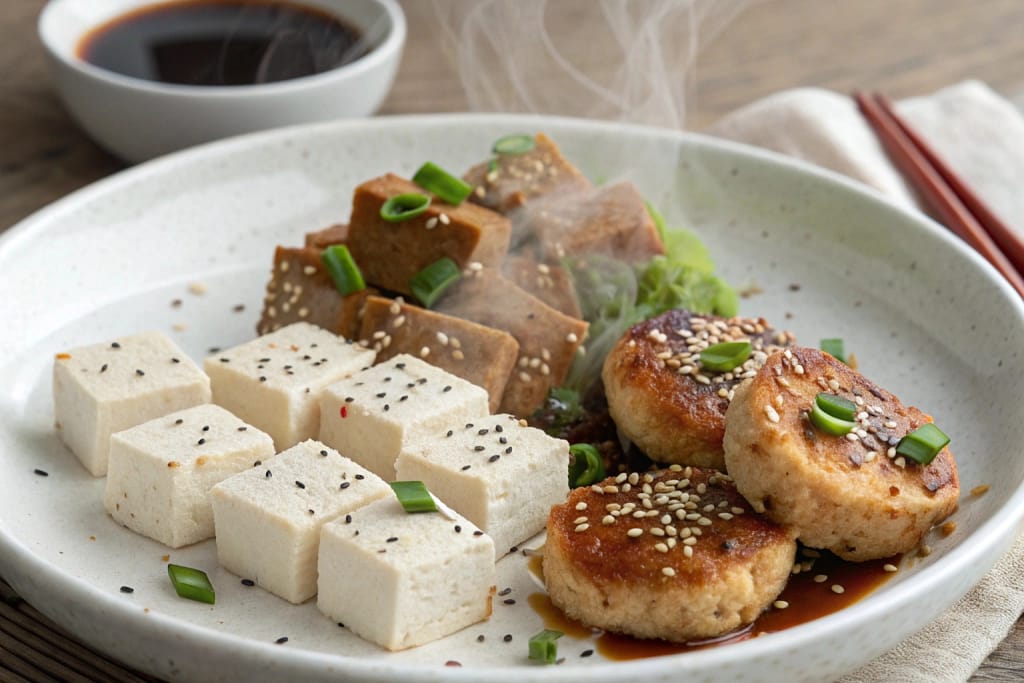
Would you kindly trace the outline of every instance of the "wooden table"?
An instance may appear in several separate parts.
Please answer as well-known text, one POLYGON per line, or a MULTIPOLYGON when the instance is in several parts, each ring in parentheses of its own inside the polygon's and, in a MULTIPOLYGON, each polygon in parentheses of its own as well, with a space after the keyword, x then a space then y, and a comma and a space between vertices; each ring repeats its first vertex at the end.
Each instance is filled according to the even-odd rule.
MULTIPOLYGON (((1024 93, 1020 66, 1024 61, 1024 3, 1016 0, 865 0, 843 3, 814 0, 778 0, 754 3, 701 53, 687 113, 687 127, 698 131, 731 109, 778 90, 798 86, 818 86, 846 92, 858 87, 880 89, 895 98, 925 93, 967 78, 978 78, 1011 98, 1024 93)), ((49 85, 43 54, 35 33, 35 21, 44 0, 4 0, 0 42, 0 231, 65 194, 124 168, 122 164, 94 145, 71 121, 49 85)), ((123 669, 116 663, 83 648, 21 600, 5 583, 0 582, 0 680, 154 680, 123 669)), ((403 0, 412 30, 395 88, 383 107, 382 114, 464 111, 468 104, 454 70, 446 68, 435 34, 425 29, 430 20, 430 4, 420 0, 403 0)), ((971 680, 1024 680, 1024 619, 971 680)), ((554 18, 549 28, 556 35, 574 24, 554 18)))

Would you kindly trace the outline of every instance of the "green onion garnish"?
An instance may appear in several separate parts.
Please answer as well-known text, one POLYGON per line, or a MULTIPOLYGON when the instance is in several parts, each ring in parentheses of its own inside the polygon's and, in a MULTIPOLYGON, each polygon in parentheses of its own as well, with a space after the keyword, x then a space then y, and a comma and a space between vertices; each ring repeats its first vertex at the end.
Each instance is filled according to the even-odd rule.
POLYGON ((569 484, 572 488, 591 485, 605 478, 606 474, 602 458, 594 445, 584 443, 570 445, 570 452, 574 458, 569 468, 569 484))
POLYGON ((445 202, 456 206, 463 202, 470 194, 473 188, 462 180, 450 174, 436 164, 428 161, 414 174, 412 181, 424 189, 432 193, 445 202))
POLYGON ((210 604, 215 604, 215 591, 206 573, 197 569, 168 563, 168 574, 177 594, 181 597, 210 604))
POLYGON ((531 637, 529 641, 529 659, 549 664, 554 664, 557 660, 557 640, 565 634, 556 630, 546 629, 531 637))
POLYGON ((936 456, 950 441, 948 436, 932 423, 927 423, 903 437, 896 448, 896 452, 913 460, 922 465, 928 465, 936 456))
POLYGON ((344 296, 363 290, 366 286, 362 274, 351 255, 346 245, 330 245, 321 254, 321 261, 333 280, 338 291, 344 296))
POLYGON ((499 167, 497 158, 491 158, 488 163, 488 172, 494 172, 498 171, 499 167))
POLYGON ((824 433, 836 436, 842 436, 852 431, 857 426, 855 422, 845 420, 830 415, 821 408, 816 402, 812 407, 809 416, 811 421, 814 426, 824 433))
POLYGON ((429 206, 431 201, 429 196, 417 193, 404 193, 392 197, 385 201, 380 210, 380 217, 390 222, 400 222, 422 214, 429 206))
POLYGON ((700 352, 700 359, 702 366, 710 370, 726 372, 736 368, 748 359, 752 351, 752 344, 748 341, 737 341, 735 342, 725 342, 712 345, 700 352))
POLYGON ((409 286, 412 292, 425 307, 430 308, 437 299, 453 284, 461 278, 461 273, 456 263, 450 257, 443 257, 419 271, 410 281, 409 286))
POLYGON ((502 137, 495 142, 492 149, 494 153, 502 155, 520 155, 531 151, 535 145, 534 139, 530 135, 522 134, 514 134, 502 137))
POLYGON ((855 403, 849 400, 834 394, 822 392, 816 395, 815 401, 818 407, 831 416, 844 421, 855 421, 857 411, 857 407, 855 403))
POLYGON ((433 512, 437 510, 436 503, 424 484, 420 481, 396 481, 389 484, 407 513, 433 512))
POLYGON ((838 360, 848 365, 845 353, 844 342, 842 338, 832 338, 830 339, 822 339, 820 343, 821 350, 831 355, 838 360))

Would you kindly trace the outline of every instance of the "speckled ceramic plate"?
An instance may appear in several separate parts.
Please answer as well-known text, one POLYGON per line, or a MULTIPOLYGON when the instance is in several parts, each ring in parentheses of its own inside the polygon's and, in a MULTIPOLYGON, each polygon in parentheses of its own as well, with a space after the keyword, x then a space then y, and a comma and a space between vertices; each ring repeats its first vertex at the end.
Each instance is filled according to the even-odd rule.
POLYGON ((777 157, 700 137, 657 130, 561 119, 459 115, 350 122, 270 132, 206 146, 142 165, 73 194, 8 231, 0 241, 0 300, 4 303, 0 400, 0 573, 36 607, 94 646, 151 673, 177 680, 554 681, 688 680, 828 680, 871 659, 934 618, 976 582, 1006 548, 1024 511, 1024 459, 1019 456, 1024 305, 988 266, 940 228, 840 179, 777 157), (408 175, 427 158, 457 170, 485 157, 494 138, 510 132, 541 130, 550 134, 592 179, 631 178, 670 219, 699 231, 729 281, 761 290, 742 304, 743 313, 763 315, 815 346, 821 337, 842 336, 866 373, 911 403, 924 407, 952 436, 965 490, 990 483, 987 495, 962 500, 955 534, 929 541, 936 552, 907 566, 867 599, 827 617, 765 637, 707 650, 622 663, 578 655, 593 643, 568 637, 560 641, 564 664, 545 667, 528 664, 526 639, 543 625, 527 598, 538 590, 520 554, 499 562, 499 581, 517 604, 497 604, 492 620, 425 647, 390 655, 321 617, 313 602, 294 607, 217 568, 213 540, 169 553, 174 562, 209 569, 219 595, 215 607, 177 599, 165 578, 164 547, 121 528, 105 515, 100 499, 104 481, 90 477, 54 436, 50 389, 51 358, 62 349, 147 329, 163 329, 199 361, 211 346, 227 347, 252 337, 274 244, 300 243, 303 232, 346 219, 352 188, 361 180, 390 170, 408 175), (206 286, 202 296, 189 291, 194 282, 206 286))

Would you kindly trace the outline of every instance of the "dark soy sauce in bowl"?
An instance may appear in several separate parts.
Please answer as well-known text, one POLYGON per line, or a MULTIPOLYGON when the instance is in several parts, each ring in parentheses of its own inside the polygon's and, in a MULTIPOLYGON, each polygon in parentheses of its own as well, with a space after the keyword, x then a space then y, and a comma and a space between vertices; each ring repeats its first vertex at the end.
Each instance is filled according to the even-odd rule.
POLYGON ((77 53, 86 62, 122 75, 165 83, 201 86, 237 86, 283 81, 322 73, 356 60, 370 49, 357 29, 327 11, 288 2, 248 0, 183 0, 146 6, 122 15, 90 31, 79 43, 77 53))

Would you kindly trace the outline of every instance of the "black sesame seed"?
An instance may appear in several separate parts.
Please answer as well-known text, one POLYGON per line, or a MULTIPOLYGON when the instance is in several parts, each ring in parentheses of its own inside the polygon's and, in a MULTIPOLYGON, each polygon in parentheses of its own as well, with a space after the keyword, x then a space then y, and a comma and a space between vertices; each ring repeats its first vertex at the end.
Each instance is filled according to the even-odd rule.
POLYGON ((237 313, 241 312, 245 310, 245 305, 243 304, 238 304, 234 306, 232 310, 237 313))
POLYGON ((387 552, 386 549, 381 549, 376 552, 379 554, 384 554, 387 552))
POLYGON ((503 604, 508 605, 514 605, 516 602, 516 600, 512 598, 508 598, 508 599, 503 600, 503 604))
POLYGON ((47 477, 50 475, 44 470, 36 468, 35 470, 34 468, 34 474, 39 475, 37 476, 47 477))
POLYGON ((473 423, 466 423, 465 425, 465 429, 470 429, 474 426, 473 423))
POLYGON ((314 515, 315 513, 313 509, 308 509, 307 511, 310 516, 314 515))
POLYGON ((237 428, 237 431, 242 432, 247 431, 247 426, 241 426, 237 428))
POLYGON ((416 382, 416 383, 421 385, 427 383, 427 378, 419 378, 416 382))
POLYGON ((264 364, 259 364, 257 367, 257 369, 264 369, 264 364))
POLYGON ((286 636, 282 636, 275 641, 276 644, 284 644, 284 643, 288 642, 289 638, 286 636))
POLYGON ((457 533, 461 533, 462 529, 463 528, 459 525, 455 525, 454 528, 455 532, 457 533))
POLYGON ((503 445, 507 444, 507 437, 502 436, 502 437, 499 438, 499 443, 503 445))
POLYGON ((259 379, 260 382, 266 382, 267 380, 268 379, 264 376, 260 376, 259 379))
POLYGON ((259 467, 262 463, 262 461, 260 460, 258 460, 254 462, 253 467, 259 467))
POLYGON ((383 378, 383 382, 390 382, 392 378, 389 376, 387 376, 383 378))
POLYGON ((383 398, 386 396, 386 392, 381 392, 374 395, 378 398, 383 398))
POLYGON ((360 474, 355 474, 354 477, 357 480, 362 480, 365 478, 364 475, 360 474))
POLYGON ((266 363, 271 361, 271 358, 267 357, 266 357, 258 360, 259 363, 266 363))
POLYGON ((221 350, 220 347, 210 347, 208 352, 211 354, 217 353, 221 350))
POLYGON ((397 363, 395 366, 396 368, 401 370, 405 368, 407 364, 403 363, 397 363))
POLYGON ((306 489, 305 484, 300 481, 297 480, 294 482, 297 487, 301 489, 306 489))
POLYGON ((509 446, 505 449, 504 453, 506 454, 510 454, 512 451, 513 450, 511 446, 509 446))
POLYGON ((408 399, 408 395, 403 395, 399 397, 399 402, 403 402, 407 400, 408 399))
POLYGON ((229 363, 231 359, 222 357, 218 360, 222 363, 229 363))
POLYGON ((240 583, 245 586, 247 587, 251 587, 255 586, 255 582, 253 580, 249 579, 241 579, 240 583))
POLYGON ((453 435, 453 431, 452 430, 448 430, 446 434, 446 437, 450 437, 453 435))
POLYGON ((461 467, 461 471, 465 471, 470 469, 472 465, 468 465, 468 464, 461 467))
POLYGON ((396 542, 399 540, 398 537, 390 537, 386 539, 387 544, 388 543, 396 542))
POLYGON ((509 553, 514 553, 518 551, 518 546, 514 545, 509 549, 509 553))
POLYGON ((128 594, 134 593, 134 588, 130 586, 124 585, 123 584, 120 588, 120 592, 128 594))
POLYGON ((117 349, 121 348, 121 345, 117 342, 112 342, 111 344, 111 348, 117 349))
POLYGON ((498 454, 494 454, 496 455, 493 455, 488 458, 488 462, 492 463, 495 462, 500 459, 501 456, 498 454))
POLYGON ((340 490, 343 490, 348 488, 351 484, 350 482, 345 481, 340 484, 340 490))
POLYGON ((584 658, 592 656, 594 654, 594 650, 590 649, 588 649, 581 652, 580 657, 584 658))
POLYGON ((208 432, 210 428, 210 426, 208 425, 204 425, 201 429, 201 431, 206 432, 208 432))
POLYGON ((479 536, 483 535, 483 532, 479 530, 475 530, 473 533, 474 536, 479 536))
POLYGON ((510 594, 512 592, 512 588, 511 587, 507 587, 498 592, 498 596, 503 597, 510 594))
POLYGON ((416 384, 414 382, 410 382, 406 384, 406 388, 415 388, 416 384))
POLYGON ((172 300, 171 305, 171 306, 175 308, 180 307, 183 303, 181 299, 177 298, 172 300))
POLYGON ((293 366, 289 364, 287 364, 283 366, 283 369, 288 370, 292 369, 293 366))
POLYGON ((496 432, 500 433, 503 431, 503 427, 500 425, 496 425, 495 428, 494 428, 496 432))
POLYGON ((513 639, 512 635, 510 634, 505 634, 503 637, 503 641, 507 643, 512 641, 513 639))
POLYGON ((452 390, 452 386, 450 385, 446 385, 443 389, 442 391, 444 392, 448 392, 452 390))
POLYGON ((312 357, 311 356, 307 354, 302 357, 302 360, 311 360, 312 357))
POLYGON ((317 367, 321 365, 321 362, 319 361, 315 361, 315 362, 311 364, 315 367, 317 367))
POLYGON ((265 473, 265 478, 272 478, 272 472, 269 470, 268 469, 265 473))
POLYGON ((106 363, 102 365, 99 372, 101 373, 105 372, 108 368, 108 363, 107 365, 106 363))
POLYGON ((344 628, 345 626, 343 622, 338 622, 337 624, 340 628, 344 628))
POLYGON ((486 435, 489 431, 488 429, 484 428, 479 430, 478 431, 478 435, 486 435))
POLYGON ((320 455, 323 457, 327 457, 328 455, 328 451, 325 449, 320 451, 320 455))
POLYGON ((483 643, 486 639, 484 634, 481 634, 477 636, 477 642, 483 643))
POLYGON ((317 348, 318 345, 316 343, 312 343, 310 346, 310 348, 317 348))
POLYGON ((359 532, 358 528, 356 531, 355 529, 353 536, 358 536, 360 532, 359 532))
POLYGON ((205 444, 205 440, 204 438, 201 438, 197 440, 197 445, 201 445, 205 444))
POLYGON ((174 423, 175 425, 179 425, 183 423, 183 419, 181 418, 177 418, 174 423))
POLYGON ((347 524, 351 523, 352 519, 352 518, 351 514, 346 514, 345 519, 345 523, 347 524))
POLYGON ((479 452, 485 450, 485 446, 479 445, 478 445, 474 447, 474 451, 479 452))
POLYGON ((388 412, 390 408, 389 404, 385 404, 383 407, 384 412, 388 412))
POLYGON ((138 376, 144 376, 145 374, 145 372, 144 371, 140 369, 136 369, 136 371, 135 371, 138 376))
POLYGON ((345 402, 348 403, 354 402, 355 398, 351 396, 349 396, 345 398, 345 402))

